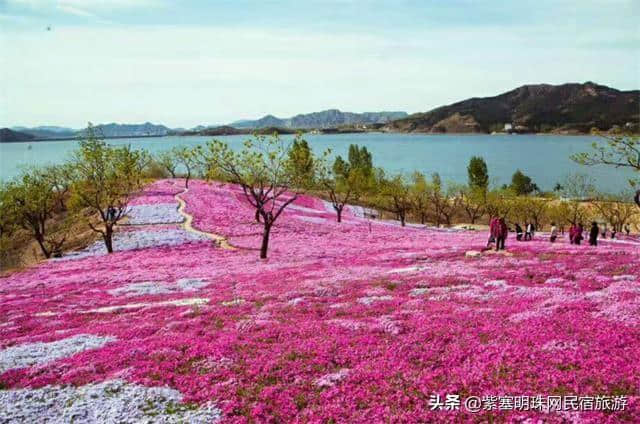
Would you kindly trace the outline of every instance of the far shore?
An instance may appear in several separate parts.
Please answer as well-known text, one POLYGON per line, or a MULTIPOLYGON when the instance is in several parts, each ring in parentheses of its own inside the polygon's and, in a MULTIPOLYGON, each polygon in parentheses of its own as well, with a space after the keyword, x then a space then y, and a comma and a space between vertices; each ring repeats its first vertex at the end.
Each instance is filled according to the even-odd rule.
MULTIPOLYGON (((351 131, 329 132, 314 132, 314 130, 300 130, 304 133, 308 133, 321 136, 351 134, 365 134, 369 133, 384 134, 411 135, 450 136, 484 136, 488 135, 499 136, 509 136, 528 135, 543 136, 566 137, 576 137, 593 136, 593 134, 587 133, 561 134, 563 133, 482 133, 478 132, 460 133, 442 133, 420 132, 373 131, 351 131)), ((155 138, 176 137, 221 137, 241 135, 252 135, 251 131, 235 134, 217 134, 213 135, 203 134, 177 134, 155 135, 135 135, 125 136, 103 137, 104 140, 155 138)), ((47 138, 40 138, 28 140, 10 141, 1 141, 0 144, 8 144, 31 143, 59 141, 70 141, 82 139, 81 135, 73 137, 47 138)), ((282 133, 282 135, 290 135, 294 133, 290 130, 286 133, 282 133)))

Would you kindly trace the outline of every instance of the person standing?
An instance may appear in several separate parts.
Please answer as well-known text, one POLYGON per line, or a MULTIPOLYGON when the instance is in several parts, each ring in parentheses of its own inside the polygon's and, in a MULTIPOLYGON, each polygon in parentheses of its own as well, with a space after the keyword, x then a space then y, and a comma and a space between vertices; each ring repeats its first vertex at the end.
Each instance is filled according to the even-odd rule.
POLYGON ((522 241, 523 234, 523 230, 519 223, 516 223, 515 225, 516 237, 517 241, 522 241))
POLYGON ((525 234, 524 239, 525 241, 530 240, 532 240, 533 234, 533 224, 529 222, 525 224, 525 234))
POLYGON ((495 242, 496 240, 494 234, 495 234, 497 230, 496 230, 498 223, 498 218, 493 216, 490 220, 489 227, 490 233, 487 245, 487 249, 491 249, 491 247, 495 242))
POLYGON ((597 246, 597 241, 599 233, 599 228, 597 222, 593 221, 595 222, 592 222, 592 226, 590 231, 589 244, 592 246, 597 246))
POLYGON ((557 240, 558 232, 558 230, 554 222, 551 225, 550 242, 553 243, 557 240))
POLYGON ((583 234, 584 230, 582 223, 581 223, 577 225, 576 231, 574 237, 574 242, 576 245, 580 245, 583 238, 583 234))
POLYGON ((577 225, 575 223, 573 224, 572 224, 569 230, 569 236, 570 244, 576 244, 575 238, 577 233, 577 229, 578 229, 577 225))
POLYGON ((505 249, 505 243, 508 233, 508 228, 504 218, 502 217, 496 222, 494 226, 494 230, 492 233, 496 241, 496 251, 503 250, 505 249))

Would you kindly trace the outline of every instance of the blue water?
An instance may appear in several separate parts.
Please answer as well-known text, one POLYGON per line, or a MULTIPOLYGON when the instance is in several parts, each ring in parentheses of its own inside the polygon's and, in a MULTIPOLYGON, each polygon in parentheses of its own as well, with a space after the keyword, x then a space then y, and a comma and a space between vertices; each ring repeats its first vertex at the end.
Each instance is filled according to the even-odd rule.
MULTIPOLYGON (((589 150, 592 142, 599 139, 591 136, 515 135, 440 135, 364 133, 360 134, 320 135, 305 134, 315 153, 320 153, 329 148, 336 154, 346 155, 349 145, 353 143, 366 146, 373 154, 374 164, 390 172, 410 172, 417 169, 428 175, 434 172, 439 172, 443 180, 464 183, 467 179, 466 167, 471 156, 478 155, 484 157, 488 165, 492 185, 497 186, 509 182, 512 174, 518 169, 531 176, 541 189, 550 190, 569 173, 585 173, 593 176, 599 189, 610 192, 617 192, 628 187, 626 180, 633 174, 629 171, 605 167, 585 167, 570 161, 570 154, 589 150)), ((16 175, 23 165, 38 165, 63 162, 77 146, 77 141, 55 141, 0 144, 0 180, 6 180, 16 175)), ((130 144, 136 148, 144 148, 154 153, 177 146, 194 146, 212 139, 211 137, 183 137, 170 136, 157 138, 138 138, 109 140, 109 144, 118 145, 130 144)), ((225 136, 216 138, 227 142, 233 147, 240 147, 246 136, 225 136)), ((287 140, 293 136, 283 136, 287 140)))

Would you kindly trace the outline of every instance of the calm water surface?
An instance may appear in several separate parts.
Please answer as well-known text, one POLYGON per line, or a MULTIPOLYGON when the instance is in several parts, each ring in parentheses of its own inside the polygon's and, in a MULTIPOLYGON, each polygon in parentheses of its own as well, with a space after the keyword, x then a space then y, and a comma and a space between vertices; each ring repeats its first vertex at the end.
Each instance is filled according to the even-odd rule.
MULTIPOLYGON (((511 135, 443 135, 363 133, 338 135, 305 135, 315 152, 319 153, 330 148, 334 154, 346 155, 349 144, 354 143, 365 146, 372 152, 375 165, 380 166, 391 172, 408 172, 418 170, 428 174, 438 172, 444 181, 467 182, 466 167, 470 157, 476 155, 484 157, 488 165, 492 184, 497 185, 509 182, 512 174, 518 168, 531 177, 543 189, 551 189, 568 174, 580 172, 592 175, 602 191, 617 192, 627 187, 626 180, 631 172, 604 167, 583 167, 569 160, 571 154, 589 150, 592 142, 599 139, 591 136, 511 135)), ((77 140, 17 143, 0 143, 0 179, 5 180, 15 176, 23 165, 39 165, 63 162, 77 146, 77 140)), ((169 136, 156 138, 139 138, 108 140, 109 144, 118 145, 130 144, 135 148, 143 148, 155 153, 177 146, 193 146, 207 142, 211 137, 186 137, 169 136)), ((246 136, 225 136, 216 138, 227 142, 233 147, 240 147, 246 136)), ((287 140, 293 136, 283 136, 287 140)))

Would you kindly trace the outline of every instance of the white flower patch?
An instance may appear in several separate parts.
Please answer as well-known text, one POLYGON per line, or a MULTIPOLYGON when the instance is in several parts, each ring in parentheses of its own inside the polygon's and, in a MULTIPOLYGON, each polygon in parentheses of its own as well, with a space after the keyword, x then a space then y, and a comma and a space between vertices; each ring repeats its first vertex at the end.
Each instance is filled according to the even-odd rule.
POLYGON ((492 287, 500 289, 504 289, 508 287, 507 281, 503 280, 491 280, 493 281, 489 281, 484 284, 484 287, 492 287))
POLYGON ((114 296, 119 296, 123 294, 126 296, 135 296, 150 295, 171 293, 171 289, 165 285, 167 284, 150 281, 146 282, 134 283, 108 291, 108 293, 114 296))
POLYGON ((575 350, 579 347, 579 343, 576 341, 551 340, 543 345, 541 348, 544 351, 552 352, 556 352, 566 350, 575 350))
MULTIPOLYGON (((114 251, 125 251, 160 246, 169 246, 178 245, 190 242, 201 241, 208 241, 209 239, 204 235, 192 233, 181 229, 164 229, 155 231, 123 231, 115 233, 113 237, 113 245, 114 251)), ((80 259, 90 257, 105 255, 107 254, 106 248, 103 241, 98 241, 82 250, 75 252, 68 253, 64 257, 53 260, 61 260, 80 259)))
POLYGON ((394 320, 392 316, 383 316, 378 319, 379 327, 383 332, 388 333, 392 335, 399 335, 402 331, 402 327, 394 320))
POLYGON ((188 298, 186 299, 182 299, 144 303, 136 303, 119 305, 103 307, 79 312, 82 313, 110 313, 116 311, 127 309, 133 309, 145 307, 177 306, 187 306, 207 304, 210 300, 206 298, 188 298))
POLYGON ((640 318, 638 315, 638 311, 640 311, 640 302, 637 298, 632 300, 620 301, 608 305, 599 311, 593 313, 593 316, 597 318, 603 318, 630 326, 634 327, 640 324, 640 318))
POLYGON ((429 288, 416 288, 411 290, 409 295, 413 297, 415 297, 423 295, 429 291, 429 288))
POLYGON ((287 305, 294 306, 299 304, 300 303, 304 302, 304 298, 302 297, 299 297, 292 299, 287 302, 287 305))
POLYGON ((412 267, 399 268, 390 270, 386 273, 407 273, 420 272, 424 270, 428 269, 428 267, 422 266, 410 266, 412 267))
POLYGON ((359 298, 357 301, 362 304, 369 305, 370 305, 376 302, 383 301, 390 301, 394 298, 393 297, 389 295, 386 295, 382 296, 370 296, 359 298))
POLYGON ((208 286, 209 282, 201 278, 185 278, 177 280, 177 285, 181 291, 185 292, 189 292, 196 291, 202 288, 208 286))
POLYGON ((562 278, 550 278, 545 281, 545 284, 561 284, 565 282, 566 280, 562 278))
POLYGON ((345 368, 338 371, 334 373, 327 374, 315 380, 314 384, 319 387, 330 387, 334 386, 338 383, 346 378, 349 374, 350 370, 345 368))
POLYGON ((178 204, 174 203, 165 203, 161 204, 139 205, 129 207, 127 212, 128 220, 126 224, 131 225, 168 224, 173 223, 182 223, 185 218, 178 211, 178 204))
POLYGON ((534 310, 521 312, 510 315, 508 318, 511 322, 518 323, 524 321, 528 319, 533 318, 547 317, 551 315, 553 309, 537 309, 539 310, 534 310))
POLYGON ((321 200, 325 212, 329 212, 334 213, 336 212, 331 202, 325 200, 321 200))
POLYGON ((291 204, 286 207, 286 210, 294 210, 306 213, 319 214, 325 214, 326 212, 322 210, 314 209, 298 205, 292 204, 291 204))
POLYGON ((49 343, 40 342, 24 344, 10 347, 0 351, 0 374, 11 369, 21 368, 49 363, 58 359, 71 356, 83 351, 87 350, 100 348, 107 343, 117 339, 113 337, 104 337, 86 334, 82 334, 49 343))
POLYGON ((354 321, 356 320, 342 319, 332 319, 334 320, 329 320, 328 323, 344 328, 351 330, 359 330, 365 327, 365 326, 362 322, 354 321))
POLYGON ((149 387, 127 383, 121 380, 112 380, 100 383, 74 387, 48 386, 33 390, 29 389, 7 390, 0 391, 0 422, 34 423, 38 422, 61 423, 185 423, 215 423, 221 420, 221 412, 212 402, 201 406, 183 404, 181 392, 167 387, 149 387))
POLYGON ((325 218, 300 215, 296 215, 295 217, 300 220, 307 222, 315 223, 318 224, 324 224, 328 222, 325 218))
POLYGON ((638 278, 636 276, 632 275, 617 275, 613 277, 614 282, 615 281, 634 281, 638 278))
POLYGON ((224 301, 220 304, 222 304, 222 306, 228 307, 237 306, 246 303, 246 301, 245 300, 241 298, 237 298, 230 301, 224 301))

